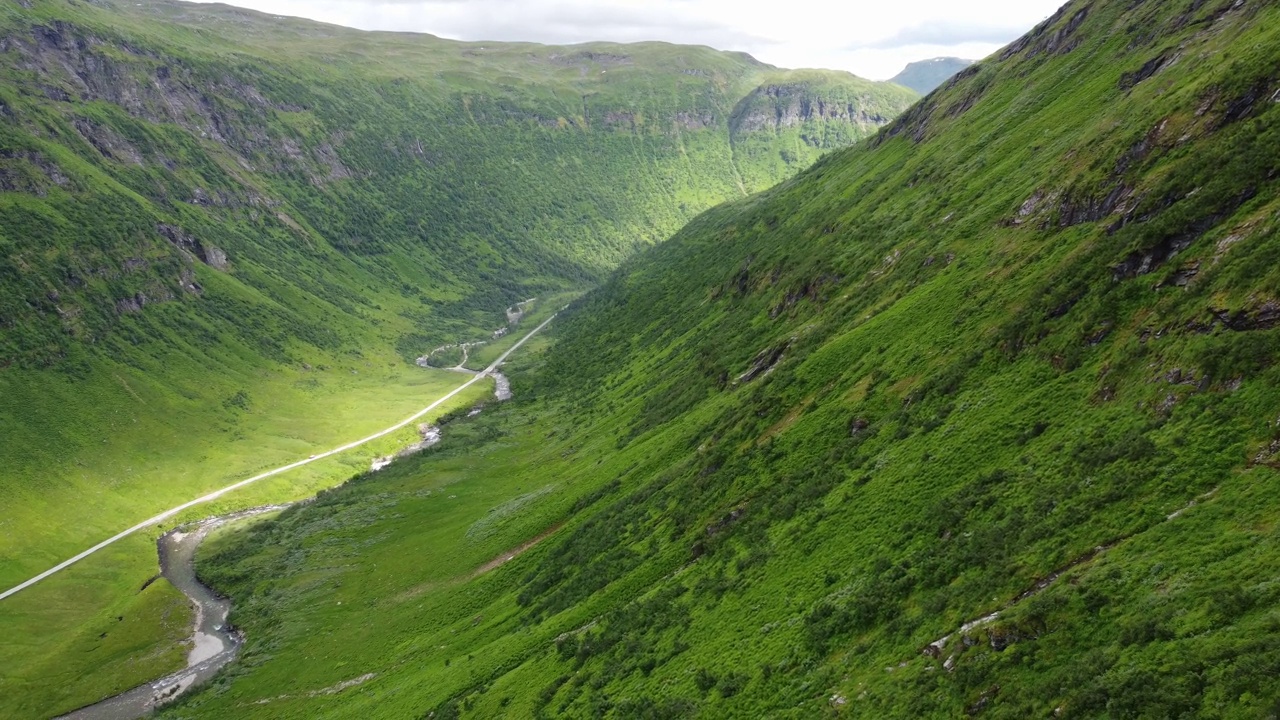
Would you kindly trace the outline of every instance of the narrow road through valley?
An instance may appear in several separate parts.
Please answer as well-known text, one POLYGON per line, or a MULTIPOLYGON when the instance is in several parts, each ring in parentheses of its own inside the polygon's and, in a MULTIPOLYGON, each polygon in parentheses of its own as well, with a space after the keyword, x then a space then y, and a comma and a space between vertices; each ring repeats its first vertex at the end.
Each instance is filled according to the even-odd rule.
POLYGON ((384 430, 365 438, 291 464, 271 470, 239 482, 178 506, 141 522, 38 575, 0 594, 1 601, 57 573, 140 530, 156 525, 192 507, 213 501, 229 493, 262 480, 359 447, 404 428, 437 408, 477 382, 491 374, 515 351, 554 320, 557 315, 553 315, 513 345, 482 372, 477 374, 455 389, 416 414, 384 430))

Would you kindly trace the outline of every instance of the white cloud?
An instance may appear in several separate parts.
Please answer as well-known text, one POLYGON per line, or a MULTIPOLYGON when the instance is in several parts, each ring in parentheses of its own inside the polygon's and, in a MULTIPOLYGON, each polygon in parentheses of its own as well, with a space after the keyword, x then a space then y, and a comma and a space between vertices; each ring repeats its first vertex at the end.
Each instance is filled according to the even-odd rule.
POLYGON ((528 41, 560 44, 601 40, 625 42, 653 40, 709 45, 720 49, 746 51, 766 62, 785 67, 819 67, 845 69, 876 80, 894 76, 907 62, 938 56, 985 57, 1053 13, 1064 0, 845 0, 769 0, 524 0, 233 0, 234 4, 274 14, 304 17, 364 29, 426 32, 454 39, 528 41))

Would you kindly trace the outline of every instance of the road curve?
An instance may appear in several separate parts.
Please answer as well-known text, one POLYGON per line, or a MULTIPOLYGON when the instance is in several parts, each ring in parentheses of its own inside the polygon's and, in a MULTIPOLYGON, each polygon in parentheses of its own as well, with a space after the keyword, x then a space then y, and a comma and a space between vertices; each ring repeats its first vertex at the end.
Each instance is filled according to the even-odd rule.
POLYGON ((486 369, 419 412, 397 424, 365 438, 291 464, 271 470, 239 482, 178 506, 141 522, 38 575, 0 594, 1 601, 59 572, 134 533, 161 522, 189 508, 215 500, 229 493, 262 480, 356 448, 406 427, 492 373, 515 351, 554 320, 557 315, 553 315, 507 350, 486 369))

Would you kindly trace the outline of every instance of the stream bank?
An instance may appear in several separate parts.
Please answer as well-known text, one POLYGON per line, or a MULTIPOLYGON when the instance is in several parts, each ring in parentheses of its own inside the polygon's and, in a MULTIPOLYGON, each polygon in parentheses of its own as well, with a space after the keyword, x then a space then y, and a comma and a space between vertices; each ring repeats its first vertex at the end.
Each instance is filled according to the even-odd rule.
POLYGON ((187 596, 196 608, 196 622, 188 655, 187 667, 175 673, 60 717, 59 720, 134 720, 145 716, 154 709, 178 697, 190 689, 209 680, 236 657, 243 643, 241 634, 226 624, 232 603, 198 581, 194 567, 195 551, 211 531, 228 523, 286 509, 288 505, 275 505, 248 510, 208 519, 170 531, 156 541, 162 576, 187 596))
MULTIPOLYGON (((273 505, 211 518, 174 529, 157 539, 157 549, 162 576, 189 598, 197 612, 194 633, 190 641, 187 668, 59 717, 55 720, 137 720, 211 679, 224 667, 236 658, 244 642, 243 634, 227 624, 231 602, 200 582, 195 574, 194 559, 197 549, 213 530, 229 523, 283 510, 291 505, 273 505)), ((423 440, 388 458, 375 458, 372 470, 377 471, 391 464, 396 458, 411 455, 436 445, 442 439, 440 428, 424 423, 418 429, 423 440)), ((495 396, 500 403, 512 399, 509 379, 495 370, 505 356, 484 373, 495 378, 495 396)))

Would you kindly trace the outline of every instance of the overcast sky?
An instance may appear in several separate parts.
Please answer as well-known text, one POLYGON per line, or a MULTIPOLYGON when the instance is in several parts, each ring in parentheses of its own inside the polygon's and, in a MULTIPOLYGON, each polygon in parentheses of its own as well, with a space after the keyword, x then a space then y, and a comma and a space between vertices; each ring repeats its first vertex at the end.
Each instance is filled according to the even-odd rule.
POLYGON ((886 79, 896 74, 907 62, 941 56, 981 59, 1017 37, 1054 12, 1064 0, 726 0, 234 0, 230 3, 274 14, 304 17, 364 29, 426 32, 453 39, 527 41, 561 44, 598 40, 627 41, 656 40, 707 45, 726 50, 742 50, 776 66, 844 69, 872 79, 886 79))

